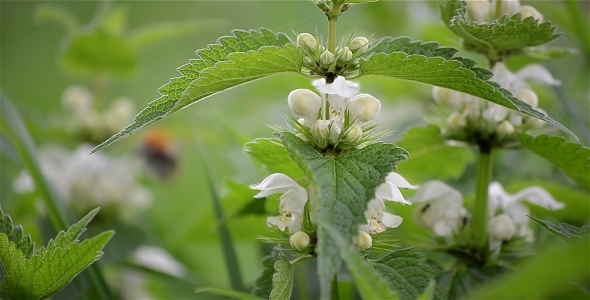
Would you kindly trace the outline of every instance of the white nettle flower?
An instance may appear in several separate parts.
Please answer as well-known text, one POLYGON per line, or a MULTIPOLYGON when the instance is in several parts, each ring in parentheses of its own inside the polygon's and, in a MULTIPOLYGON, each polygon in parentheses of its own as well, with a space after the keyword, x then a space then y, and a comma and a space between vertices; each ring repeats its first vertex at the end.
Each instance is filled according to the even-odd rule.
POLYGON ((281 193, 279 206, 280 216, 272 217, 267 217, 267 224, 278 227, 283 232, 287 227, 290 233, 294 233, 300 230, 302 221, 304 206, 308 199, 306 190, 285 174, 280 173, 276 173, 267 177, 259 184, 250 186, 251 189, 260 190, 254 197, 257 198, 267 197, 274 194, 281 193))
POLYGON ((384 232, 388 228, 396 228, 402 223, 403 219, 399 216, 391 214, 385 212, 385 204, 383 200, 379 199, 373 199, 368 203, 368 207, 364 214, 367 219, 367 224, 359 225, 359 230, 364 231, 371 234, 375 234, 384 232))
POLYGON ((461 193, 441 181, 436 180, 428 182, 421 187, 411 200, 411 202, 420 203, 426 203, 417 212, 417 221, 423 226, 429 229, 438 236, 443 237, 452 237, 460 228, 468 216, 468 212, 463 206, 463 199, 461 193))
POLYGON ((527 188, 513 195, 507 194, 499 182, 492 182, 489 187, 488 192, 488 211, 490 218, 494 216, 498 210, 510 218, 514 224, 516 228, 518 236, 524 237, 526 241, 531 242, 535 239, 531 229, 527 226, 530 220, 527 216, 530 212, 529 208, 522 204, 523 200, 549 210, 556 210, 564 208, 564 204, 555 200, 547 191, 537 186, 527 188))
POLYGON ((497 16, 502 16, 506 15, 511 16, 520 13, 523 19, 531 16, 539 22, 543 22, 543 15, 533 7, 528 5, 521 5, 519 0, 501 0, 500 12, 496 15, 497 0, 487 1, 489 0, 467 0, 466 14, 468 19, 480 23, 490 22, 497 16))
POLYGON ((377 188, 375 198, 384 201, 392 201, 408 205, 412 203, 405 199, 400 191, 400 188, 409 189, 416 189, 419 187, 411 184, 399 174, 394 172, 390 172, 386 177, 386 181, 377 188))

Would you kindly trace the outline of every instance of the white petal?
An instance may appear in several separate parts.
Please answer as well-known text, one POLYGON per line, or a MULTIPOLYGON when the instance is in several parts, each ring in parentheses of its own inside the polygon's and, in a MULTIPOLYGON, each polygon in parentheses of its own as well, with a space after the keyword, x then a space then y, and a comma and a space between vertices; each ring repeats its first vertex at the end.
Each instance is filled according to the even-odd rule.
POLYGON ((359 85, 356 83, 348 81, 342 76, 338 76, 333 83, 329 84, 321 84, 321 81, 314 81, 314 85, 317 84, 316 87, 320 93, 327 94, 333 94, 349 98, 359 93, 359 85))
POLYGON ((266 221, 270 228, 274 226, 277 227, 282 231, 286 230, 287 224, 281 220, 283 220, 283 217, 281 216, 277 216, 273 217, 267 217, 267 219, 266 221))
POLYGON ((386 181, 388 181, 400 188, 411 189, 416 189, 420 186, 416 186, 412 185, 404 178, 399 174, 395 172, 391 172, 386 176, 386 181))
POLYGON ((503 210, 505 214, 507 214, 513 221, 516 225, 520 226, 524 226, 528 225, 529 221, 529 219, 527 215, 530 215, 530 211, 529 208, 522 204, 515 202, 514 202, 510 204, 503 210))
POLYGON ((487 226, 487 230, 491 238, 497 240, 501 240, 506 241, 511 239, 515 235, 516 231, 516 227, 512 219, 508 215, 502 214, 493 218, 488 222, 487 226))
POLYGON ((516 202, 519 201, 525 200, 531 203, 549 210, 556 210, 564 208, 564 204, 555 200, 549 193, 540 187, 534 186, 525 189, 513 195, 512 201, 516 202))
POLYGON ((403 219, 402 217, 395 215, 387 213, 384 213, 382 218, 381 221, 383 224, 384 225, 389 228, 396 228, 402 223, 403 219))
POLYGON ((381 108, 381 104, 379 100, 369 94, 363 94, 359 94, 351 98, 347 106, 348 111, 350 116, 350 120, 356 122, 365 122, 371 120, 376 117, 379 112, 381 108))
POLYGON ((387 181, 381 185, 377 188, 375 197, 379 199, 392 201, 404 204, 412 204, 406 200, 405 199, 398 188, 391 182, 387 181))
POLYGON ((301 230, 302 218, 302 214, 300 213, 293 213, 291 216, 291 221, 289 222, 288 223, 289 232, 293 234, 301 230))
POLYGON ((250 189, 260 190, 260 192, 254 196, 258 198, 266 197, 273 194, 280 193, 284 193, 290 190, 299 188, 304 189, 296 183, 296 182, 286 175, 281 173, 274 173, 266 178, 260 183, 256 185, 250 185, 250 189))
POLYGON ((317 119, 321 106, 321 98, 316 94, 310 90, 306 89, 298 89, 291 92, 288 96, 288 103, 290 108, 296 115, 304 117, 304 123, 307 127, 311 127, 317 119))
POLYGON ((541 65, 537 64, 530 64, 516 72, 516 76, 521 80, 531 79, 535 81, 539 82, 543 84, 555 86, 561 84, 561 81, 554 78, 548 70, 541 65))
POLYGON ((447 199, 452 202, 455 202, 461 204, 462 206, 463 200, 461 193, 441 181, 435 180, 428 182, 421 186, 417 193, 409 200, 412 202, 426 202, 442 198, 447 199))
POLYGON ((434 225, 432 229, 435 234, 442 237, 452 235, 454 231, 456 226, 456 222, 449 222, 449 220, 438 220, 434 225))
POLYGON ((488 188, 488 208, 490 215, 495 214, 496 209, 500 208, 503 209, 508 205, 511 200, 510 195, 506 193, 502 186, 499 182, 491 182, 488 188))
POLYGON ((491 71, 495 74, 489 79, 499 84, 504 88, 510 90, 512 83, 519 81, 519 78, 507 69, 503 62, 498 62, 491 71))
POLYGON ((133 253, 133 261, 139 265, 170 275, 178 277, 183 277, 187 272, 186 268, 180 263, 169 253, 165 250, 159 247, 142 245, 133 253))

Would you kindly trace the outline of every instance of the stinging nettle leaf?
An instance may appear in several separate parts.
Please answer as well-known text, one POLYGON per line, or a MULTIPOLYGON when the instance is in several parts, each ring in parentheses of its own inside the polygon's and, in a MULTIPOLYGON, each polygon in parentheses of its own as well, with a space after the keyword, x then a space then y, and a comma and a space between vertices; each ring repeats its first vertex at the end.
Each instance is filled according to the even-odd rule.
POLYGON ((434 272, 431 267, 425 264, 426 256, 418 252, 411 248, 406 248, 386 253, 378 259, 370 261, 374 269, 386 279, 392 289, 396 291, 401 300, 408 300, 417 299, 426 289, 434 276, 434 272))
POLYGON ((293 270, 293 266, 286 257, 279 253, 279 258, 274 264, 274 268, 275 272, 272 277, 272 284, 273 288, 270 294, 270 300, 287 300, 291 299, 291 295, 293 284, 294 277, 293 270))
POLYGON ((273 248, 272 252, 267 256, 262 259, 262 264, 263 268, 261 273, 255 282, 251 294, 263 298, 269 298, 272 290, 272 286, 273 274, 275 273, 274 266, 275 262, 279 261, 279 252, 277 248, 273 248))
POLYGON ((576 143, 569 143, 560 137, 550 137, 546 135, 542 135, 535 137, 522 133, 520 133, 519 138, 523 146, 540 156, 546 159, 560 169, 568 176, 585 189, 590 190, 590 148, 581 145, 576 143))
POLYGON ((586 240, 590 239, 590 233, 589 229, 590 227, 586 226, 579 228, 566 223, 562 223, 554 224, 531 216, 527 216, 534 221, 539 224, 546 229, 559 238, 569 243, 575 239, 581 238, 586 240))
POLYGON ((396 165, 407 158, 407 152, 392 144, 377 143, 369 145, 364 148, 355 150, 339 156, 325 155, 319 152, 314 148, 291 133, 284 132, 276 134, 290 153, 291 157, 315 185, 319 202, 316 219, 318 226, 325 225, 319 228, 317 234, 318 242, 316 249, 318 256, 318 273, 320 277, 321 298, 329 298, 331 283, 334 275, 340 269, 341 261, 339 248, 326 228, 332 228, 339 232, 345 240, 350 241, 358 234, 358 226, 366 221, 364 214, 368 201, 374 197, 376 188, 383 183, 388 173, 394 170, 396 165))
POLYGON ((33 255, 34 247, 34 242, 29 234, 25 234, 21 225, 13 226, 13 222, 11 218, 8 214, 4 214, 4 213, 0 207, 0 234, 6 234, 7 240, 13 242, 18 250, 22 251, 25 257, 29 257, 33 255))
POLYGON ((268 29, 252 30, 251 31, 237 30, 232 31, 233 36, 219 38, 217 44, 209 45, 207 49, 198 50, 196 53, 199 58, 190 60, 188 64, 181 66, 178 70, 183 76, 170 79, 170 82, 157 90, 163 95, 152 102, 135 117, 133 123, 93 149, 92 153, 99 151, 153 123, 165 118, 170 114, 206 97, 235 86, 267 76, 287 72, 299 72, 303 59, 303 55, 284 34, 276 34, 268 29))
POLYGON ((521 53, 528 47, 543 45, 561 35, 556 32, 556 27, 549 22, 539 22, 532 17, 522 19, 520 14, 516 14, 511 16, 505 15, 489 23, 479 23, 465 20, 466 2, 458 0, 451 0, 441 3, 442 18, 446 25, 457 35, 463 39, 463 45, 466 49, 478 52, 495 61, 503 60, 509 55, 521 53))

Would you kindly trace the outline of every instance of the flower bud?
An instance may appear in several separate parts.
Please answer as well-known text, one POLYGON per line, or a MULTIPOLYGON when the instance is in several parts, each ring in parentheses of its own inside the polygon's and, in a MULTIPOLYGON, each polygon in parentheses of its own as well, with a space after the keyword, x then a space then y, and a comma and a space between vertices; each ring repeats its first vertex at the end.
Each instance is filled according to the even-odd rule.
POLYGON ((432 91, 432 96, 435 101, 440 104, 456 109, 461 109, 464 103, 464 94, 446 88, 438 87, 434 87, 432 91))
POLYGON ((297 89, 288 94, 288 104, 291 109, 295 114, 304 118, 304 123, 302 123, 308 127, 314 126, 313 125, 317 119, 318 114, 321 107, 321 98, 315 93, 310 90, 306 89, 297 89))
POLYGON ((357 37, 353 39, 352 39, 350 43, 348 45, 350 51, 354 53, 358 51, 362 53, 366 51, 367 51, 368 47, 369 41, 367 38, 363 37, 357 37))
POLYGON ((335 60, 335 55, 328 50, 325 50, 320 56, 320 61, 323 66, 328 66, 332 64, 335 60))
POLYGON ((543 16, 538 10, 531 6, 527 5, 522 5, 518 11, 521 15, 521 18, 525 19, 526 18, 531 16, 536 20, 539 22, 543 22, 543 16))
POLYGON ((381 106, 380 101, 374 97, 369 94, 363 94, 358 94, 352 97, 347 107, 348 112, 349 116, 351 122, 365 122, 371 120, 376 117, 380 110, 381 106))
POLYGON ((491 4, 488 0, 467 0, 466 7, 466 15, 468 19, 479 23, 483 23, 487 22, 489 17, 491 4))
POLYGON ((292 247, 296 249, 301 251, 305 249, 309 244, 310 240, 310 238, 308 234, 302 231, 298 231, 290 237, 290 243, 292 247))
POLYGON ((511 16, 519 12, 519 8, 521 7, 520 2, 519 0, 501 0, 501 5, 500 16, 506 15, 511 16))
POLYGON ((362 134, 363 133, 361 127, 357 125, 352 125, 349 129, 348 133, 346 134, 345 139, 350 140, 354 140, 360 137, 362 134))
POLYGON ((311 128, 311 133, 314 138, 315 138, 319 145, 327 145, 327 140, 329 133, 329 126, 333 123, 329 120, 317 120, 311 128))
POLYGON ((509 137, 513 135, 515 131, 515 129, 513 125, 510 121, 506 120, 504 120, 497 126, 496 130, 500 138, 505 138, 509 137))
POLYGON ((344 48, 338 50, 337 54, 338 60, 342 61, 343 62, 347 62, 351 60, 353 55, 349 48, 348 47, 344 47, 344 48))
POLYGON ((505 214, 501 214, 491 219, 488 224, 487 228, 491 238, 495 240, 508 241, 514 236, 516 232, 516 228, 514 223, 510 217, 505 214))
POLYGON ((447 120, 447 121, 451 130, 459 130, 465 127, 466 127, 467 123, 466 119, 462 114, 458 112, 455 112, 451 114, 447 120))
POLYGON ((318 49, 318 45, 317 41, 314 36, 308 33, 302 33, 298 35, 297 40, 297 45, 300 47, 307 49, 314 50, 318 49))
POLYGON ((530 105, 535 109, 538 105, 538 97, 535 92, 529 89, 523 89, 514 94, 515 97, 530 105))
POLYGON ((372 245, 372 239, 371 235, 364 231, 359 231, 357 236, 353 238, 354 243, 357 248, 361 250, 369 249, 372 245))

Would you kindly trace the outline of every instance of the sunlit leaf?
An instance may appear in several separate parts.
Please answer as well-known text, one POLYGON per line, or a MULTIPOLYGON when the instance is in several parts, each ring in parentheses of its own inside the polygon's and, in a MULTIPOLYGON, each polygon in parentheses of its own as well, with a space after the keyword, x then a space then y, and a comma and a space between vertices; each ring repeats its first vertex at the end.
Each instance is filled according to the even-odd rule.
MULTIPOLYGON (((4 213, 0 207, 0 233, 5 234, 10 242, 15 244, 16 249, 21 250, 26 258, 31 257, 33 254, 35 244, 32 240, 30 235, 23 232, 22 225, 14 226, 11 218, 8 214, 4 214, 4 213)), ((0 277, 0 282, 2 281, 0 277)))
POLYGON ((297 165, 291 159, 283 144, 277 139, 258 138, 258 139, 248 143, 244 146, 245 151, 252 156, 264 166, 269 173, 283 173, 294 179, 302 178, 304 175, 297 165))
POLYGON ((374 197, 376 188, 385 181, 387 174, 395 169, 396 164, 408 157, 406 151, 394 145, 378 143, 337 156, 320 153, 314 148, 291 133, 284 132, 277 134, 289 152, 290 156, 300 167, 316 187, 319 202, 317 210, 316 222, 320 226, 317 233, 318 243, 316 249, 318 256, 318 271, 320 278, 321 292, 322 298, 329 298, 331 283, 335 273, 340 269, 341 261, 339 249, 333 239, 327 228, 332 228, 340 233, 345 240, 351 241, 353 236, 357 236, 359 224, 366 222, 364 215, 368 201, 374 197))

